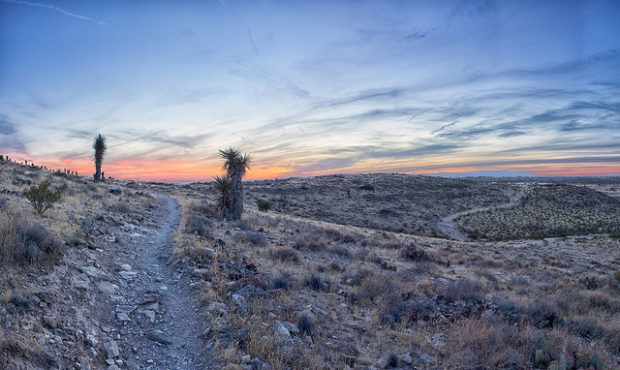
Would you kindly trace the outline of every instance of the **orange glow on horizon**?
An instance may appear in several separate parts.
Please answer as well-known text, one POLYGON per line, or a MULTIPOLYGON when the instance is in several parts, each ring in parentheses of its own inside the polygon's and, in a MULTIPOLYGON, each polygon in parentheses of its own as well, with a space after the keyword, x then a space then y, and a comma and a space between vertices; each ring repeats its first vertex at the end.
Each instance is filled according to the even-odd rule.
MULTIPOLYGON (((162 160, 134 159, 104 160, 102 169, 107 177, 128 180, 180 182, 191 181, 209 181, 215 176, 223 174, 223 170, 221 164, 191 162, 177 159, 162 160)), ((620 167, 607 163, 568 163, 556 164, 503 165, 478 167, 474 166, 459 166, 455 164, 439 164, 430 169, 408 171, 404 173, 433 175, 439 172, 460 173, 479 171, 498 171, 503 170, 529 172, 533 175, 546 176, 579 176, 620 174, 620 167)), ((247 172, 245 180, 281 178, 295 176, 309 176, 326 175, 340 173, 361 173, 382 172, 387 173, 396 172, 388 166, 371 163, 366 163, 344 169, 301 172, 293 166, 287 167, 262 162, 254 164, 247 172)), ((72 159, 45 159, 34 161, 35 165, 42 165, 52 170, 63 169, 78 171, 79 175, 90 177, 94 172, 94 164, 90 158, 72 159)), ((10 156, 14 161, 23 163, 24 156, 10 156)), ((391 168, 403 168, 402 164, 393 164, 391 168)), ((416 165, 425 166, 424 162, 416 162, 416 165)))

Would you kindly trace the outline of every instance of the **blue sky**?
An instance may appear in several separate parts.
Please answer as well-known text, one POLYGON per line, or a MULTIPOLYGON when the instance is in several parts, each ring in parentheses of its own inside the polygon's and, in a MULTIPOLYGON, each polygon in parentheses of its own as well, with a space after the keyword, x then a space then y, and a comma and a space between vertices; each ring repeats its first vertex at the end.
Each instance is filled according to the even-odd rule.
POLYGON ((88 168, 91 158, 91 141, 100 132, 108 138, 109 151, 106 160, 112 174, 123 177, 193 179, 206 178, 218 171, 217 149, 232 145, 254 154, 255 162, 250 177, 266 177, 376 171, 417 173, 507 169, 544 174, 620 174, 620 1, 225 1, 0 1, 0 152, 54 166, 88 168))

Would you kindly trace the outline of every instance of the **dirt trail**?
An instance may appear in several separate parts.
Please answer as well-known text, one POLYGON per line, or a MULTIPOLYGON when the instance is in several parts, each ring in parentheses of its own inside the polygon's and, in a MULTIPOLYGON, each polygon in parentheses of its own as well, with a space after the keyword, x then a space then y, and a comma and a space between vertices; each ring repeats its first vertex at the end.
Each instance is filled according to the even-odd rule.
POLYGON ((205 367, 201 354, 204 344, 199 337, 201 330, 198 319, 196 294, 191 292, 187 275, 175 270, 170 261, 174 243, 173 238, 180 220, 180 208, 176 201, 166 196, 153 194, 162 204, 156 213, 157 220, 155 225, 130 225, 129 230, 123 230, 127 238, 127 243, 115 244, 115 248, 106 249, 100 259, 101 269, 113 276, 112 280, 100 283, 94 315, 98 319, 102 331, 107 333, 108 337, 104 339, 104 358, 118 360, 113 366, 131 369, 199 369, 205 367))
POLYGON ((478 207, 453 214, 443 218, 436 224, 437 228, 444 234, 450 238, 461 241, 465 241, 469 240, 468 236, 464 233, 454 224, 454 220, 461 216, 478 212, 483 212, 494 209, 500 209, 513 207, 526 195, 527 191, 526 187, 521 186, 513 191, 507 191, 506 194, 509 198, 509 202, 503 204, 484 207, 478 207))

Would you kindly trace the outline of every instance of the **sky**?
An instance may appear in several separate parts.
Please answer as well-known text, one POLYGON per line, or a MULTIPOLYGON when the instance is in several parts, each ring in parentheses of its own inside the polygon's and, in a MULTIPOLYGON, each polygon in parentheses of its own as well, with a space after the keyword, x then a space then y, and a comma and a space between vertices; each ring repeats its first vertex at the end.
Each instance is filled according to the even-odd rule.
POLYGON ((541 175, 620 175, 620 1, 489 1, 266 1, 180 1, 104 1, 0 0, 0 154, 54 168, 70 168, 88 176, 94 172, 92 142, 99 132, 106 137, 108 147, 102 167, 107 176, 145 180, 190 181, 209 179, 222 172, 218 149, 234 146, 254 157, 248 179, 344 173, 393 172, 424 174, 428 173, 509 170, 541 175))

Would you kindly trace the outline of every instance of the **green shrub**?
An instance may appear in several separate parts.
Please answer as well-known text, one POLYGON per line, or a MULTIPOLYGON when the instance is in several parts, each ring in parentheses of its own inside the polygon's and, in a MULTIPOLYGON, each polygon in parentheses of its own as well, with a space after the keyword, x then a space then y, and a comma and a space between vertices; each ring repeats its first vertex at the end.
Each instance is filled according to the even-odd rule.
POLYGON ((55 190, 50 190, 51 183, 47 180, 42 182, 39 186, 33 186, 23 191, 24 196, 29 200, 37 213, 37 214, 42 215, 57 202, 61 199, 62 195, 66 189, 66 184, 64 184, 59 188, 55 190))
POLYGON ((267 212, 268 211, 272 208, 272 204, 270 201, 263 199, 257 199, 257 204, 259 211, 267 212))
POLYGON ((617 270, 614 274, 614 276, 617 282, 618 281, 620 284, 620 270, 617 270))

